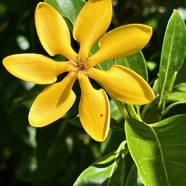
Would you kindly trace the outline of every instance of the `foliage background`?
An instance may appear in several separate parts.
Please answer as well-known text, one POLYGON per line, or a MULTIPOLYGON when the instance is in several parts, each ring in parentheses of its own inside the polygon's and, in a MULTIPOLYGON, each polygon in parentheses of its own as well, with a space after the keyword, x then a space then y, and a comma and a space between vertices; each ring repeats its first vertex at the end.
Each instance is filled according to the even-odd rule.
MULTIPOLYGON (((107 139, 104 143, 98 143, 90 139, 85 133, 81 127, 78 120, 75 116, 77 113, 77 104, 70 110, 67 116, 46 127, 38 129, 34 129, 29 126, 27 119, 30 106, 34 98, 43 87, 37 85, 31 89, 31 85, 20 80, 14 77, 7 72, 1 64, 0 69, 0 185, 5 186, 45 186, 72 185, 83 170, 99 158, 117 149, 119 145, 125 138, 124 133, 119 130, 113 130, 107 139)), ((143 23, 152 26, 154 31, 153 36, 149 44, 143 51, 145 57, 148 62, 150 79, 150 83, 157 75, 163 38, 167 22, 172 13, 173 9, 177 9, 183 14, 183 18, 186 19, 186 1, 182 0, 113 0, 114 15, 110 29, 117 27, 124 24, 135 23, 143 23)), ((28 52, 46 54, 39 41, 35 30, 34 21, 34 13, 38 0, 0 0, 0 61, 8 55, 28 52)), ((117 121, 117 125, 122 129, 124 121, 120 117, 117 121)), ((132 163, 131 157, 127 157, 128 164, 132 163)), ((116 121, 112 118, 111 125, 115 125, 116 121)), ((116 117, 118 113, 117 110, 113 113, 116 117)), ((78 84, 74 87, 78 90, 78 84)), ((185 110, 184 104, 181 109, 185 110)), ((75 41, 73 46, 77 47, 75 41)))

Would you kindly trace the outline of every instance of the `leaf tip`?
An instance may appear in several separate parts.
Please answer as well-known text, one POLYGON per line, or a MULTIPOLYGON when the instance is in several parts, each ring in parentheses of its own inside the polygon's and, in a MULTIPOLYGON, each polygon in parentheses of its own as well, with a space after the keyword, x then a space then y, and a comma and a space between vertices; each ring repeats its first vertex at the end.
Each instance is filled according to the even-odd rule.
POLYGON ((175 9, 173 9, 173 11, 172 15, 175 15, 178 11, 175 9))

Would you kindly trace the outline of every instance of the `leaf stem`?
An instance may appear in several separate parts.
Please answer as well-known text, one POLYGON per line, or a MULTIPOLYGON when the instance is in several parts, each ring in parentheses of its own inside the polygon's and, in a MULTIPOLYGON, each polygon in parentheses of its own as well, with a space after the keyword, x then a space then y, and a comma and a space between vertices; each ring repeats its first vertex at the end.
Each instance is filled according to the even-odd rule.
POLYGON ((128 104, 127 105, 127 110, 128 110, 131 117, 139 121, 142 121, 141 117, 139 116, 141 115, 138 115, 134 107, 134 105, 128 104))
POLYGON ((130 117, 127 110, 122 102, 119 101, 113 98, 112 98, 115 103, 117 106, 124 119, 126 119, 130 117))

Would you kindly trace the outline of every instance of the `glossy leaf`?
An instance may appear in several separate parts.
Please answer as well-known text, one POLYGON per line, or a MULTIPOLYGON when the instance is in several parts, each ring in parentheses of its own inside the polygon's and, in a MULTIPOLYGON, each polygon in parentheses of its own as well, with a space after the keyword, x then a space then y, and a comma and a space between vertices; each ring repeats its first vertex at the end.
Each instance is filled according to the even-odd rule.
POLYGON ((186 56, 183 64, 178 74, 177 75, 175 82, 175 86, 176 85, 186 82, 186 74, 185 76, 186 68, 186 56))
POLYGON ((96 66, 97 69, 105 70, 109 70, 112 66, 113 64, 113 60, 109 60, 105 61, 97 65, 96 66))
POLYGON ((95 186, 100 185, 104 186, 104 185, 108 186, 112 186, 116 185, 118 186, 122 186, 124 181, 124 175, 125 167, 124 156, 125 142, 123 142, 116 151, 112 153, 105 156, 83 171, 76 181, 73 186, 81 186, 79 185, 88 186, 95 186))
POLYGON ((45 0, 45 2, 50 4, 51 5, 57 10, 58 10, 60 14, 70 20, 70 21, 73 25, 79 12, 83 6, 84 6, 85 2, 84 0, 45 0))
POLYGON ((150 186, 161 186, 186 185, 185 173, 186 171, 186 127, 185 123, 186 119, 186 114, 174 116, 156 123, 149 125, 146 124, 133 119, 128 119, 125 124, 125 128, 127 141, 130 153, 134 160, 136 164, 143 181, 145 185, 150 186))
MULTIPOLYGON (((111 60, 107 60, 103 62, 102 62, 95 66, 95 68, 103 70, 108 70, 112 67, 113 63, 113 62, 112 58, 111 60)), ((98 50, 99 50, 98 42, 99 41, 95 42, 91 49, 91 53, 92 55, 98 50)))
POLYGON ((179 71, 184 61, 185 56, 186 52, 186 31, 184 22, 180 16, 177 11, 174 11, 168 23, 165 34, 164 38, 162 51, 160 65, 158 82, 160 98, 160 105, 163 100, 170 83, 170 80, 176 71, 179 71))
POLYGON ((186 92, 185 94, 186 90, 186 83, 181 83, 183 84, 176 85, 173 89, 171 93, 169 94, 168 99, 170 101, 177 101, 186 100, 186 92))
POLYGON ((147 81, 148 81, 148 76, 146 60, 145 59, 142 52, 140 52, 142 51, 138 52, 130 56, 123 58, 119 58, 114 60, 114 64, 121 65, 129 68, 133 70, 140 75, 147 81))

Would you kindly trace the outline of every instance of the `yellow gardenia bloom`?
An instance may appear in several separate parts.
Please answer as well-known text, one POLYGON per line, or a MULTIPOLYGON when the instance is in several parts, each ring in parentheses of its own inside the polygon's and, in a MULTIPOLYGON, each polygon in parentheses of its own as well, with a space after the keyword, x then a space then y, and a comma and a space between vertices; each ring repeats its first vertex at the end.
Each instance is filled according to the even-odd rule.
POLYGON ((52 7, 48 4, 42 2, 38 4, 35 13, 35 23, 38 36, 42 45, 49 55, 53 56, 59 54, 63 55, 69 60, 65 61, 57 62, 45 56, 37 54, 19 54, 6 57, 3 62, 6 69, 15 76, 23 80, 39 84, 51 84, 38 95, 31 108, 29 114, 29 121, 32 126, 37 127, 45 126, 55 121, 60 118, 71 108, 74 103, 76 96, 72 89, 74 82, 78 79, 82 91, 79 105, 79 116, 83 127, 88 134, 96 141, 103 141, 106 137, 108 133, 110 120, 110 114, 109 101, 107 95, 103 89, 97 90, 93 88, 89 80, 91 78, 99 82, 108 93, 113 97, 123 102, 130 104, 146 104, 150 102, 154 99, 154 95, 150 87, 141 76, 129 69, 115 64, 109 71, 102 71, 93 67, 106 60, 115 58, 128 56, 135 53, 143 48, 148 42, 152 34, 152 29, 146 25, 134 24, 119 27, 105 34, 106 31, 111 21, 112 15, 112 7, 111 0, 89 0, 81 10, 74 25, 73 34, 74 39, 80 44, 80 49, 78 54, 71 48, 70 33, 66 23, 61 15, 52 7), (89 54, 91 48, 95 41, 99 39, 104 33, 104 35, 99 41, 99 50, 91 56, 89 54), (56 82, 58 76, 64 72, 68 72, 66 77, 61 82, 56 82))

